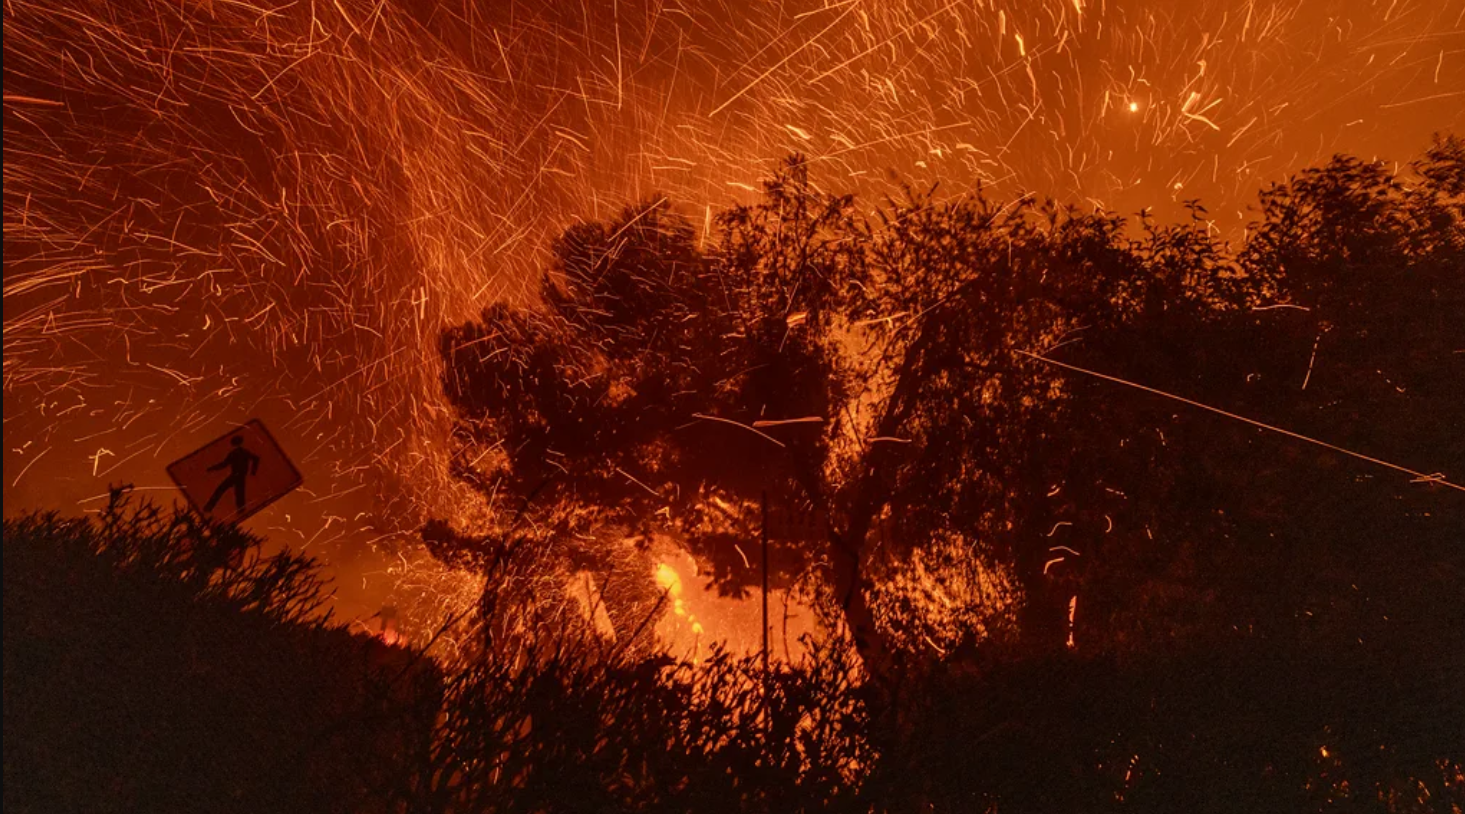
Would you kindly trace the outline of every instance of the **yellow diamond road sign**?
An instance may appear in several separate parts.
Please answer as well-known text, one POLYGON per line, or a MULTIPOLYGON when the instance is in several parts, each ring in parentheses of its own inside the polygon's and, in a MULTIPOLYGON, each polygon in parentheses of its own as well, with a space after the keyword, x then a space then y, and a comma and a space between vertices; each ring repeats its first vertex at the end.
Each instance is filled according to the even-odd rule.
POLYGON ((259 420, 252 420, 169 465, 166 471, 195 510, 209 519, 222 522, 238 522, 257 512, 302 484, 302 476, 259 420))

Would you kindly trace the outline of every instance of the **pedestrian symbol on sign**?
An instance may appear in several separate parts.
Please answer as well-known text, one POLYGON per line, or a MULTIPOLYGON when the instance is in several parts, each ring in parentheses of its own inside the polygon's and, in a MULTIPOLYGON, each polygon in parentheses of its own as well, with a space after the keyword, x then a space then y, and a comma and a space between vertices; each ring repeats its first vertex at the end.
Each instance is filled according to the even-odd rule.
POLYGON ((167 471, 194 509, 209 519, 224 522, 239 522, 301 485, 302 477, 260 421, 253 420, 170 465, 167 471))
POLYGON ((236 435, 229 440, 234 449, 220 462, 208 468, 208 472, 229 469, 229 474, 222 480, 204 508, 205 514, 211 514, 222 496, 232 487, 235 496, 236 512, 242 513, 246 504, 247 477, 258 475, 260 458, 243 446, 244 440, 242 436, 236 435))

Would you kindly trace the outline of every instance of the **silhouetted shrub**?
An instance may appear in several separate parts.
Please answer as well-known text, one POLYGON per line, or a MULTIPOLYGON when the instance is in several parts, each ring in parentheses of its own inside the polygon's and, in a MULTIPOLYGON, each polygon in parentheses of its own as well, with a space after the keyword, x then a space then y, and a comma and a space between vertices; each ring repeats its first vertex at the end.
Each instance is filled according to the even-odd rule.
POLYGON ((4 798, 7 811, 368 811, 386 799, 385 778, 414 732, 426 732, 436 707, 435 671, 408 652, 333 626, 321 609, 327 597, 314 560, 288 552, 264 556, 259 539, 236 528, 204 524, 189 514, 125 502, 119 490, 95 519, 31 514, 4 522, 4 798))

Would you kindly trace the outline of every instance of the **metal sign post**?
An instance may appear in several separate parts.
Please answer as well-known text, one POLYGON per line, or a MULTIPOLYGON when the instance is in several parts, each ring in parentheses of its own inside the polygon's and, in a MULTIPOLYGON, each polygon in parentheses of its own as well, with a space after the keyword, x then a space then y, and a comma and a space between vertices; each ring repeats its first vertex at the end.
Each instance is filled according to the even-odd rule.
POLYGON ((763 687, 765 722, 771 732, 771 709, 769 693, 770 685, 769 658, 769 629, 768 606, 769 577, 768 542, 768 512, 767 493, 765 489, 761 496, 761 523, 760 528, 761 550, 762 608, 762 653, 763 687))

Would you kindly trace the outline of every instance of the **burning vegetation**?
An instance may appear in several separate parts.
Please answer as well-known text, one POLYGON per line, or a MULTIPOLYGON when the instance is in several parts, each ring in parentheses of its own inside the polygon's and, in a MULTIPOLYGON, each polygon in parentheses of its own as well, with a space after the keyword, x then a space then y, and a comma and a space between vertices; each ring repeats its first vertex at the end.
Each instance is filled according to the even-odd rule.
POLYGON ((409 649, 349 635, 315 613, 324 591, 312 563, 288 553, 265 557, 249 534, 114 501, 95 521, 32 516, 6 521, 7 803, 244 810, 259 806, 418 811, 952 811, 1328 809, 1453 812, 1461 802, 1461 631, 1461 485, 1431 466, 1459 461, 1460 402, 1448 370, 1461 348, 1456 315, 1465 303, 1465 148, 1446 137, 1403 174, 1344 157, 1263 193, 1260 218, 1236 249, 1213 237, 1197 204, 1192 222, 1166 226, 1041 203, 909 194, 869 217, 815 187, 799 158, 768 184, 764 201, 725 212, 706 242, 663 201, 569 230, 556 245, 538 309, 498 307, 442 335, 443 385, 456 414, 452 475, 480 496, 488 521, 471 530, 437 520, 422 531, 423 546, 468 602, 408 608, 409 649), (756 595, 767 584, 811 608, 819 621, 798 647, 766 660, 709 642, 669 656, 655 634, 663 616, 702 636, 685 588, 695 578, 728 595, 756 595), (133 741, 192 752, 316 756, 288 764, 252 756, 227 773, 125 757, 133 741), (178 721, 221 726, 200 739, 178 721), (237 691, 262 722, 243 724, 237 691), (223 682, 208 667, 243 660, 223 682), (282 665, 332 662, 328 673, 282 665))
MULTIPOLYGON (((1465 602, 1465 396, 1465 141, 1439 134, 1407 165, 1371 157, 1459 120, 1426 112, 1461 95, 1456 14, 1414 3, 1207 2, 1187 18, 1145 2, 1062 2, 703 4, 160 3, 72 1, 5 5, 5 803, 10 810, 521 812, 1465 811, 1465 602), (257 516, 273 540, 97 486, 182 451, 198 433, 258 412, 299 456, 307 487, 257 516), (76 502, 89 517, 31 511, 76 502)), ((230 485, 241 514, 251 457, 238 452, 230 485)))
MULTIPOLYGON (((1329 459, 1361 459, 1375 498, 1451 501, 1459 486, 1415 470, 1361 453, 1382 446, 1435 461, 1457 411, 1445 396, 1449 314, 1460 306, 1460 142, 1439 141, 1405 180, 1371 164, 1344 158, 1263 195, 1263 218, 1237 251, 1212 234, 1197 203, 1189 223, 1165 226, 1023 198, 1000 204, 979 195, 944 201, 914 191, 868 218, 849 199, 816 191, 800 158, 768 185, 765 201, 723 213, 705 241, 661 199, 603 224, 576 226, 559 239, 537 311, 498 306, 442 337, 446 392, 457 413, 455 473, 512 517, 574 551, 568 559, 627 587, 606 605, 621 634, 658 601, 648 552, 658 536, 674 536, 724 594, 746 592, 762 575, 749 561, 769 493, 804 509, 808 522, 774 545, 775 585, 804 585, 814 607, 834 611, 824 626, 847 628, 868 669, 942 657, 967 638, 1020 628, 1033 647, 1104 646, 1124 634, 1126 608, 1146 599, 1105 575, 1110 567, 1194 568, 1192 549, 1216 559, 1274 543, 1286 524, 1259 527, 1285 489, 1250 492, 1239 481, 1257 476, 1265 429, 1329 459), (1387 433, 1353 411, 1419 411, 1387 433), (1079 625, 1077 598, 1086 582, 1106 585, 1079 625), (1196 462, 1218 454, 1235 463, 1197 473, 1196 462), (1316 352, 1325 334, 1333 351, 1320 368, 1316 352), (1400 347, 1431 348, 1403 358, 1400 347)), ((1217 631, 1239 623, 1219 608, 1235 597, 1198 598, 1185 615, 1217 613, 1217 631)), ((1318 517, 1292 533, 1312 538, 1318 517)))

